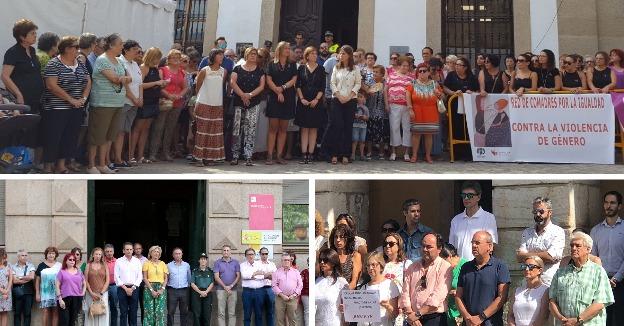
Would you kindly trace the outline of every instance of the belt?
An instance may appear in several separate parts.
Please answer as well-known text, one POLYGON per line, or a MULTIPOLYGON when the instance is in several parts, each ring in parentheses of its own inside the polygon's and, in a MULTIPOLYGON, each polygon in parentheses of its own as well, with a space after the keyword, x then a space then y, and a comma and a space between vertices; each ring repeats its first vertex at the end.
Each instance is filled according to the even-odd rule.
POLYGON ((253 291, 260 290, 263 288, 257 288, 243 287, 243 291, 247 290, 248 291, 253 291))
POLYGON ((176 288, 169 286, 167 286, 168 289, 179 290, 189 289, 187 288, 189 287, 176 288))
POLYGON ((272 286, 268 285, 266 285, 261 288, 272 288, 272 286))

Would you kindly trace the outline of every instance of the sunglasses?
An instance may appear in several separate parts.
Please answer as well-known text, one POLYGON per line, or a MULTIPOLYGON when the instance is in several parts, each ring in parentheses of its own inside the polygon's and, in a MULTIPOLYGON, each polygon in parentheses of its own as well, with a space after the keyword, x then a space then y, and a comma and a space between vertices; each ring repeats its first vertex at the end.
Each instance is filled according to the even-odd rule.
POLYGON ((462 193, 461 192, 460 197, 465 200, 466 199, 470 200, 471 199, 476 196, 478 196, 478 194, 474 193, 462 193))
POLYGON ((394 232, 397 231, 393 228, 382 228, 382 232, 387 233, 394 232))
POLYGON ((536 209, 531 212, 535 215, 542 215, 547 211, 543 209, 536 209))
POLYGON ((260 253, 260 255, 264 256, 268 255, 268 253, 260 253))
POLYGON ((383 245, 385 246, 383 247, 389 247, 391 248, 393 247, 398 243, 396 242, 391 241, 387 242, 389 241, 384 241, 383 245))
POLYGON ((428 70, 426 70, 422 69, 417 72, 422 73, 426 73, 430 71, 428 70))
POLYGON ((73 259, 67 259, 67 261, 71 261, 74 262, 77 260, 73 259))
POLYGON ((532 270, 537 269, 542 267, 532 264, 521 264, 520 266, 521 270, 527 270, 525 269, 532 270))
POLYGON ((329 262, 329 261, 324 259, 320 259, 319 262, 319 264, 328 264, 329 262))
POLYGON ((422 289, 426 289, 427 287, 426 275, 423 275, 420 280, 420 285, 422 289))

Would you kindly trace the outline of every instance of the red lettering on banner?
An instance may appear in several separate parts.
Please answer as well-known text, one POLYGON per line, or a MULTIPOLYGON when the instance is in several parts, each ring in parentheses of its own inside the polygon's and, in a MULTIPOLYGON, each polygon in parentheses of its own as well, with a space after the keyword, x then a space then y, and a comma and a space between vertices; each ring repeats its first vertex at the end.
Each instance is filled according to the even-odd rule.
POLYGON ((584 137, 566 136, 552 136, 551 139, 552 144, 558 146, 574 146, 576 147, 585 146, 586 141, 584 137))
POLYGON ((512 129, 513 131, 524 132, 544 132, 545 130, 544 125, 541 123, 512 123, 512 129))
POLYGON ((562 132, 570 132, 575 133, 579 132, 590 133, 599 133, 608 132, 608 128, 606 124, 596 123, 560 123, 560 128, 562 132))

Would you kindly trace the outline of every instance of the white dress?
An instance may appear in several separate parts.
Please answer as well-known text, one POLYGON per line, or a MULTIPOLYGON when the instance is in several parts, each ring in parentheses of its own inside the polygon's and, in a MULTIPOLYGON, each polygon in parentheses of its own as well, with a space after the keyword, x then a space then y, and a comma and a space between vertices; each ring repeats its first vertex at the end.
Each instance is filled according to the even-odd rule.
POLYGON ((315 325, 330 326, 341 326, 341 314, 338 310, 338 306, 340 303, 340 291, 344 288, 348 288, 348 282, 342 277, 338 277, 334 284, 334 279, 331 277, 320 277, 316 279, 315 289, 316 293, 315 298, 315 325))
POLYGON ((400 293, 402 293, 403 281, 404 271, 412 264, 412 260, 407 259, 402 262, 388 262, 385 266, 383 272, 384 276, 388 279, 394 282, 399 290, 400 293))
MULTIPOLYGON (((388 279, 386 279, 378 284, 372 285, 366 284, 361 290, 379 290, 379 301, 389 300, 395 298, 399 297, 400 293, 398 288, 395 283, 388 279)), ((381 322, 362 322, 358 323, 358 326, 390 326, 394 325, 393 320, 389 318, 386 313, 386 308, 380 306, 380 312, 381 322)))
POLYGON ((546 284, 541 284, 540 286, 534 289, 527 288, 526 285, 516 288, 515 293, 515 299, 513 307, 515 322, 517 326, 529 326, 532 320, 539 312, 538 310, 543 296, 549 288, 546 284))

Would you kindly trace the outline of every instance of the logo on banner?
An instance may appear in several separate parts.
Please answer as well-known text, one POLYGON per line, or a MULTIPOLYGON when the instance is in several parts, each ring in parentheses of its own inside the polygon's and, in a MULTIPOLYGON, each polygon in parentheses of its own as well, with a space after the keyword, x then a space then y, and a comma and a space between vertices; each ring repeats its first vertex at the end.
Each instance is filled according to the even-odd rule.
POLYGON ((486 150, 484 149, 486 148, 482 148, 480 147, 476 149, 477 155, 480 157, 485 157, 486 150))

